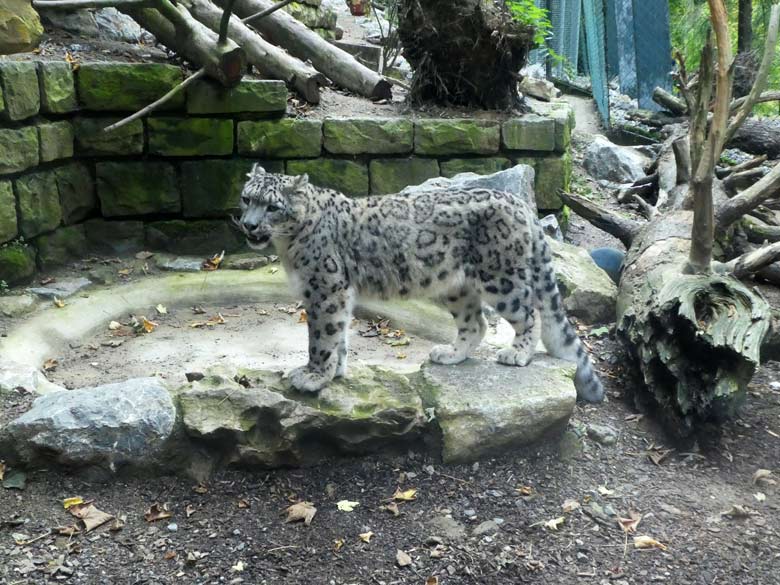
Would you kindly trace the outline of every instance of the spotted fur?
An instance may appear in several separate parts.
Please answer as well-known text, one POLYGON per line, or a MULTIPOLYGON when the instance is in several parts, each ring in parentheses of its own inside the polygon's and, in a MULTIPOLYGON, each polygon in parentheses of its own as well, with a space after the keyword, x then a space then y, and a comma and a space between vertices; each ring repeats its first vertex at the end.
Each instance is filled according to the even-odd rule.
POLYGON ((512 346, 498 351, 497 362, 521 367, 530 363, 540 334, 549 354, 577 363, 575 382, 579 399, 600 402, 604 391, 580 340, 565 315, 551 260, 551 252, 535 214, 523 201, 508 193, 484 189, 444 189, 414 194, 350 199, 340 193, 311 185, 306 175, 294 177, 267 173, 256 164, 243 190, 241 201, 241 225, 251 246, 261 248, 272 242, 308 312, 309 363, 289 373, 290 382, 301 391, 315 392, 346 373, 348 330, 356 294, 382 297, 428 297, 442 300, 454 317, 458 331, 452 344, 434 347, 429 358, 439 364, 456 364, 466 359, 487 332, 481 304, 486 301, 515 328, 512 346), (541 314, 541 328, 534 323, 536 314, 541 314))

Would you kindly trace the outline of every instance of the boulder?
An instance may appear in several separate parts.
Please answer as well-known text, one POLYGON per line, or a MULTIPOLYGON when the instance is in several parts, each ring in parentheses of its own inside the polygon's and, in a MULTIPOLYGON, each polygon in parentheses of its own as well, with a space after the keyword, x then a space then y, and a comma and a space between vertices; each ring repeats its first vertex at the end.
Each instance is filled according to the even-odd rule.
POLYGON ((442 458, 446 463, 467 462, 536 444, 545 437, 562 432, 574 408, 576 396, 573 380, 576 365, 538 353, 531 365, 523 368, 507 367, 494 362, 471 359, 454 366, 444 366, 426 363, 421 370, 421 392, 425 409, 432 409, 434 419, 441 431, 442 458))
POLYGON ((61 279, 42 287, 34 287, 29 289, 29 292, 43 298, 50 299, 58 298, 63 299, 71 296, 91 285, 92 283, 89 279, 81 277, 76 278, 61 279))
POLYGON ((93 11, 81 10, 67 11, 56 9, 43 10, 42 14, 45 21, 54 27, 72 33, 82 39, 96 39, 108 41, 122 41, 132 43, 139 43, 145 35, 143 29, 130 17, 111 7, 93 11))
POLYGON ((529 96, 545 101, 550 101, 561 96, 561 91, 551 82, 547 80, 526 76, 520 83, 519 88, 522 93, 529 96))
POLYGON ((4 281, 7 285, 12 286, 28 282, 32 279, 35 273, 36 265, 36 253, 34 248, 23 243, 11 242, 0 247, 0 281, 4 281))
POLYGON ((587 324, 614 322, 616 315, 617 287, 606 272, 597 266, 586 250, 548 238, 548 242, 551 246, 558 285, 564 300, 564 305, 569 315, 576 317, 587 324))
POLYGON ((0 5, 0 55, 31 51, 37 47, 42 37, 44 31, 37 13, 32 7, 30 0, 4 0, 0 5))
POLYGON ((176 420, 176 410, 171 396, 163 383, 158 378, 138 378, 102 386, 50 393, 35 400, 30 410, 8 424, 3 433, 17 459, 29 464, 53 461, 67 466, 96 466, 113 470, 128 464, 153 466, 156 458, 172 435, 176 420))
POLYGON ((469 172, 456 175, 450 178, 439 177, 426 180, 421 184, 405 188, 401 193, 408 194, 435 189, 466 189, 485 188, 508 192, 514 194, 524 200, 532 209, 536 211, 536 202, 534 196, 534 169, 528 165, 520 164, 505 170, 488 175, 480 175, 469 172))
POLYGON ((603 136, 596 135, 586 151, 583 162, 586 171, 596 180, 605 180, 620 184, 633 182, 646 176, 645 167, 650 163, 649 159, 631 147, 620 146, 613 143, 603 136))
POLYGON ((213 370, 202 380, 191 383, 177 391, 184 431, 193 439, 219 452, 227 462, 244 465, 279 466, 297 465, 321 460, 322 456, 333 452, 351 454, 375 451, 396 444, 408 444, 418 439, 424 424, 421 400, 407 377, 378 367, 352 369, 348 378, 335 381, 317 395, 302 394, 290 388, 280 374, 266 371, 247 371, 239 373, 248 381, 249 387, 237 384, 229 374, 213 370))
POLYGON ((54 392, 64 391, 64 388, 49 381, 39 369, 29 365, 20 364, 15 362, 4 361, 0 370, 0 393, 15 391, 21 389, 27 392, 40 394, 42 395, 54 392))

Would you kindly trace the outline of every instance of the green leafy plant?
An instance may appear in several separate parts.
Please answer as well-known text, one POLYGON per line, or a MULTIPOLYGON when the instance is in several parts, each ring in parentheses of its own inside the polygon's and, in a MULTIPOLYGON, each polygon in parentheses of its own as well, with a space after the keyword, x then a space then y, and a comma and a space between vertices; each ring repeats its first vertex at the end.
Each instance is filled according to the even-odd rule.
POLYGON ((535 4, 534 0, 506 0, 506 4, 514 20, 520 23, 534 28, 534 43, 538 46, 543 46, 551 33, 552 27, 547 10, 539 7, 535 4))

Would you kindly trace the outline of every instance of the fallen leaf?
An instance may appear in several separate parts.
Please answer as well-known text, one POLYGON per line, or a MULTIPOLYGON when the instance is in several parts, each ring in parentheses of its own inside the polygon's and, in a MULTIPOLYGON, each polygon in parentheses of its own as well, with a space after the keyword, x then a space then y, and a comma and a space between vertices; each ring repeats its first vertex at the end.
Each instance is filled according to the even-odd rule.
POLYGON ((404 567, 408 566, 412 564, 412 558, 405 552, 399 549, 396 554, 396 561, 399 567, 404 567))
POLYGON ((426 579, 425 584, 426 585, 439 585, 439 578, 436 576, 431 576, 426 579))
POLYGON ((176 551, 172 551, 168 550, 163 556, 164 560, 171 560, 175 559, 177 555, 176 551))
POLYGON ((243 498, 238 500, 238 504, 237 505, 239 509, 246 509, 250 507, 250 503, 245 499, 244 500, 243 498))
POLYGON ((158 323, 148 320, 145 316, 141 316, 141 326, 143 330, 147 333, 151 333, 159 326, 158 323))
POLYGON ((652 463, 658 466, 675 450, 672 449, 656 449, 648 452, 648 457, 652 463))
POLYGON ((339 538, 341 539, 338 539, 334 540, 334 552, 339 552, 342 547, 343 547, 345 543, 344 539, 339 538))
POLYGON ((622 529, 626 534, 634 534, 638 525, 642 518, 642 516, 635 511, 631 510, 628 515, 628 518, 624 518, 620 517, 617 518, 618 523, 622 529))
POLYGON ((391 502, 384 506, 383 507, 384 509, 395 516, 399 516, 400 512, 398 506, 396 502, 391 502))
POLYGON ((443 558, 446 552, 447 548, 441 544, 437 544, 431 549, 430 554, 430 558, 443 558))
POLYGON ((555 531, 564 523, 565 519, 564 517, 560 517, 549 520, 543 523, 543 526, 547 529, 555 531))
POLYGON ((163 314, 168 314, 167 308, 163 305, 162 304, 158 304, 155 308, 158 314, 165 315, 163 314))
POLYGON ((764 502, 766 500, 766 496, 765 494, 761 492, 758 492, 754 494, 754 498, 758 501, 760 502, 764 502))
POLYGON ((167 504, 162 505, 155 503, 146 511, 144 515, 144 519, 149 523, 172 517, 173 515, 168 509, 167 504))
POLYGON ((774 485, 777 483, 772 477, 772 471, 765 469, 759 469, 753 474, 752 481, 753 484, 759 484, 774 485))
POLYGON ((286 523, 294 522, 303 520, 305 525, 310 525, 317 511, 316 507, 310 502, 303 501, 305 502, 299 502, 288 507, 284 511, 287 515, 284 521, 286 523))
POLYGON ((83 498, 76 496, 78 497, 74 497, 63 499, 63 506, 67 511, 71 507, 75 505, 83 504, 84 502, 83 498))
POLYGON ((194 492, 200 494, 205 494, 209 492, 208 488, 205 484, 201 483, 192 488, 194 492))
POLYGON ((515 488, 515 491, 519 493, 522 496, 529 496, 533 494, 533 488, 529 486, 522 486, 518 488, 515 488))
POLYGON ((126 515, 121 515, 123 516, 116 517, 109 527, 109 531, 117 532, 123 529, 126 523, 126 515))
POLYGON ((416 499, 417 488, 411 488, 403 491, 398 487, 392 497, 393 500, 400 501, 412 501, 416 499))
POLYGON ((236 572, 242 572, 245 570, 245 566, 243 562, 239 560, 236 564, 231 567, 231 571, 236 572))
POLYGON ((578 501, 571 499, 566 499, 562 505, 562 508, 565 513, 569 513, 572 512, 580 507, 580 505, 578 501))
POLYGON ((372 531, 367 531, 369 532, 361 533, 358 535, 360 540, 366 543, 370 543, 370 541, 374 534, 372 531))
POLYGON ((127 277, 133 272, 133 268, 125 268, 127 269, 122 269, 118 270, 118 275, 122 277, 127 277))
POLYGON ((657 548, 665 551, 669 549, 667 546, 651 537, 647 536, 635 536, 634 539, 634 547, 640 549, 648 549, 657 548))
POLYGON ((269 269, 269 273, 272 274, 276 274, 278 271, 278 267, 272 267, 269 269))
POLYGON ((186 518, 190 518, 195 512, 196 511, 195 507, 191 504, 188 504, 185 509, 185 514, 186 518))
POLYGON ((53 358, 50 358, 45 361, 43 365, 43 369, 46 371, 51 371, 55 370, 58 365, 58 360, 53 358))
POLYGON ((588 335, 591 337, 595 337, 598 338, 603 337, 609 334, 609 327, 598 327, 591 330, 588 335))
POLYGON ((609 496, 614 495, 614 490, 610 490, 604 486, 598 486, 597 490, 600 495, 605 496, 609 496))
POLYGON ((308 316, 307 312, 304 308, 300 313, 298 321, 298 323, 307 323, 308 321, 308 316))
POLYGON ((6 465, 4 461, 0 461, 0 480, 1 482, 4 478, 6 467, 6 465))
POLYGON ((55 296, 53 300, 53 304, 58 308, 63 308, 65 305, 64 301, 55 296))
POLYGON ((100 526, 113 519, 114 516, 98 509, 91 503, 73 504, 68 509, 69 513, 80 520, 86 533, 100 526))
POLYGON ((353 512, 354 508, 360 505, 360 503, 356 501, 342 500, 337 503, 338 510, 346 512, 353 512))
POLYGON ((396 353, 396 358, 400 360, 406 359, 408 357, 407 354, 403 353, 398 353, 397 355, 396 353))
POLYGON ((398 347, 410 345, 410 340, 408 337, 404 337, 404 338, 388 342, 391 347, 398 347))
POLYGON ((109 326, 108 324, 108 329, 114 331, 120 329, 122 325, 119 322, 115 321, 110 321, 109 326))
POLYGON ((216 254, 211 257, 207 259, 202 263, 201 268, 205 271, 214 271, 218 269, 224 258, 225 253, 224 250, 220 254, 216 254))

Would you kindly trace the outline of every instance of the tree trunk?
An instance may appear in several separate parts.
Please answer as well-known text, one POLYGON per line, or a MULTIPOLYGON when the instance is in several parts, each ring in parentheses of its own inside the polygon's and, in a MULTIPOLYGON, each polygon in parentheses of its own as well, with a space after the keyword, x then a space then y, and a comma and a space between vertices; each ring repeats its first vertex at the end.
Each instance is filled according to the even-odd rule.
POLYGON ((767 118, 748 118, 743 124, 728 144, 731 147, 739 148, 749 153, 756 154, 765 154, 770 158, 775 158, 780 157, 780 120, 775 120, 767 118))
MULTIPOLYGON (((365 97, 377 99, 388 99, 392 97, 390 83, 377 73, 361 64, 351 55, 331 44, 284 11, 277 11, 251 24, 272 43, 285 48, 294 56, 302 60, 311 62, 312 66, 340 86, 365 97)), ((235 13, 243 17, 247 17, 259 12, 273 7, 273 2, 266 0, 238 0, 235 5, 235 13)), ((218 0, 217 4, 224 8, 226 0, 218 0)))
POLYGON ((752 0, 739 0, 738 15, 738 47, 737 52, 740 53, 750 52, 752 49, 753 38, 752 15, 752 0))
POLYGON ((501 109, 517 105, 519 98, 518 89, 519 71, 525 65, 528 54, 533 45, 534 29, 514 21, 504 3, 484 0, 400 0, 398 34, 404 49, 404 55, 414 70, 410 96, 415 103, 431 102, 501 109))

